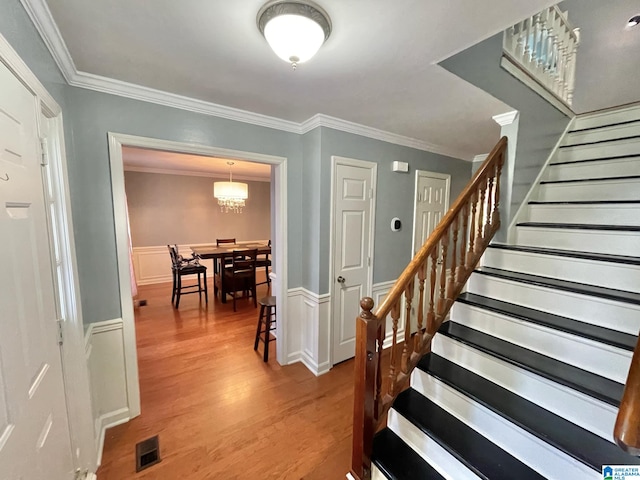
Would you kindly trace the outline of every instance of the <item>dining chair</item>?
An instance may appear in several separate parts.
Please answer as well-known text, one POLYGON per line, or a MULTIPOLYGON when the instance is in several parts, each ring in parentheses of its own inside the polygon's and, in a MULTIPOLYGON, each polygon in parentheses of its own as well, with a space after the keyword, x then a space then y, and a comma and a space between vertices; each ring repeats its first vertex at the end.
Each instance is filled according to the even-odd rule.
POLYGON ((224 289, 221 295, 231 295, 233 299, 233 310, 236 311, 236 301, 240 292, 248 297, 249 293, 253 298, 254 307, 257 308, 256 289, 256 267, 257 249, 251 249, 247 250, 233 250, 232 263, 231 268, 226 268, 223 273, 224 277, 224 289))
MULTIPOLYGON (((216 239, 216 246, 220 246, 226 244, 236 244, 236 238, 227 238, 225 239, 216 239)), ((227 257, 224 260, 224 268, 228 268, 231 264, 231 258, 227 257)))
POLYGON ((194 293, 198 293, 201 302, 203 291, 205 295, 205 301, 208 305, 208 298, 206 272, 207 267, 199 263, 199 259, 195 256, 188 258, 184 258, 179 254, 177 245, 167 245, 171 257, 173 282, 171 303, 175 304, 175 308, 179 307, 181 295, 194 293), (186 275, 197 275, 197 284, 185 285, 182 284, 182 277, 186 275))
MULTIPOLYGON (((266 278, 264 282, 257 283, 257 285, 266 284, 270 287, 271 280, 269 274, 270 267, 272 266, 272 262, 269 257, 269 253, 261 255, 257 258, 256 265, 256 269, 263 267, 265 268, 265 274, 266 278)), ((271 239, 268 242, 268 247, 271 248, 271 239)))

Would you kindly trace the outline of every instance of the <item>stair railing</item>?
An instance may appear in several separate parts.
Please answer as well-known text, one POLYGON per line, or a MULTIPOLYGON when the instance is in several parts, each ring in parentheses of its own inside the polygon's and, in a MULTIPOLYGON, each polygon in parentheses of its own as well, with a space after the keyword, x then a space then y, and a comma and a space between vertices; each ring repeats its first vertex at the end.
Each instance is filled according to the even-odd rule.
POLYGON ((373 438, 395 398, 407 385, 411 373, 422 356, 430 351, 431 341, 472 272, 491 239, 500 226, 499 202, 501 173, 506 153, 507 137, 502 137, 470 182, 406 268, 375 312, 373 299, 367 296, 360 301, 362 311, 356 322, 355 393, 351 477, 362 479, 370 478, 373 438), (390 347, 384 350, 386 319, 391 313, 390 347), (398 331, 403 309, 405 314, 404 338, 399 338, 398 331), (417 303, 413 298, 417 287, 417 303), (401 301, 404 294, 404 307, 401 301), (416 313, 413 319, 414 304, 416 313))
POLYGON ((614 438, 617 444, 626 452, 634 456, 640 456, 640 336, 632 358, 630 367, 614 429, 614 438))
POLYGON ((522 21, 506 30, 503 39, 503 52, 533 78, 567 104, 572 105, 575 82, 575 73, 577 52, 580 41, 579 29, 572 26, 567 17, 567 12, 562 12, 558 6, 554 5, 522 21))

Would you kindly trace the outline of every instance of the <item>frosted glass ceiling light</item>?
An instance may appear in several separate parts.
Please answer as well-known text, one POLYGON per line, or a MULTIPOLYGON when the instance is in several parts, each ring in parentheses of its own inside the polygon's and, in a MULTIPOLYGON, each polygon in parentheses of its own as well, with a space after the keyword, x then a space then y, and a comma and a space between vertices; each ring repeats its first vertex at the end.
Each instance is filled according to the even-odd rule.
POLYGON ((230 211, 237 213, 242 213, 242 209, 245 205, 245 201, 248 197, 248 185, 245 183, 233 182, 232 178, 231 167, 235 162, 227 162, 230 171, 229 176, 229 182, 214 182, 214 197, 217 199, 222 211, 226 213, 230 211))
POLYGON ((276 54, 285 61, 290 62, 295 71, 299 63, 303 63, 312 58, 327 39, 331 32, 331 22, 326 12, 313 2, 301 0, 272 0, 263 6, 258 13, 257 18, 258 28, 276 54))

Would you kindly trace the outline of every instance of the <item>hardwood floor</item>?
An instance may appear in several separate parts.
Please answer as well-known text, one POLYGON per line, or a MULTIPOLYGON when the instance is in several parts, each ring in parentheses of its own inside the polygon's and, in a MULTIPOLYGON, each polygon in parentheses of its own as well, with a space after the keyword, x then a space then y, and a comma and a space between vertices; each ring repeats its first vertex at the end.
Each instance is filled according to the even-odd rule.
MULTIPOLYGON (((171 284, 141 286, 139 298, 147 300, 147 306, 136 308, 136 325, 142 414, 128 423, 109 429, 106 434, 102 465, 97 473, 100 480, 147 479, 257 479, 344 479, 350 465, 352 408, 353 404, 353 361, 343 362, 324 376, 316 377, 301 364, 281 367, 276 363, 275 342, 271 344, 269 363, 262 361, 262 342, 255 353, 253 345, 259 310, 247 299, 238 300, 238 313, 233 312, 231 301, 224 305, 210 293, 209 305, 199 304, 197 295, 184 296, 177 311, 170 304, 171 284), (135 443, 159 434, 161 462, 135 474, 135 443)), ((265 285, 259 287, 258 298, 267 294, 265 285)))

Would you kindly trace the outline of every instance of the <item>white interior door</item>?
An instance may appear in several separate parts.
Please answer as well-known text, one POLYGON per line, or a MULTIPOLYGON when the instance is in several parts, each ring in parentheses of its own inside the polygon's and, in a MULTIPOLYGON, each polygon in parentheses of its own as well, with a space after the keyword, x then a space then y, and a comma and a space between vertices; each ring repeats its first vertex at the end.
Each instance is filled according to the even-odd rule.
POLYGON ((36 99, 4 65, 0 64, 0 384, 0 470, 3 479, 68 479, 74 477, 57 328, 57 311, 53 284, 52 257, 49 244, 37 125, 38 105, 36 99))
POLYGON ((376 163, 334 157, 333 194, 334 209, 333 214, 333 223, 334 241, 332 297, 333 337, 332 363, 335 364, 353 357, 355 353, 355 336, 356 318, 360 312, 360 298, 371 294, 372 286, 372 257, 374 217, 374 198, 376 175, 376 163))
MULTIPOLYGON (((449 195, 450 175, 447 175, 424 171, 416 171, 415 209, 414 220, 413 256, 418 252, 426 240, 441 220, 449 208, 449 195)), ((419 292, 417 281, 414 292, 414 301, 412 305, 412 310, 414 314, 417 305, 419 292)), ((417 330, 417 315, 413 314, 414 324, 411 331, 417 330)), ((427 286, 430 284, 427 277, 425 284, 425 295, 427 286)), ((427 275, 431 274, 428 270, 427 275)))

